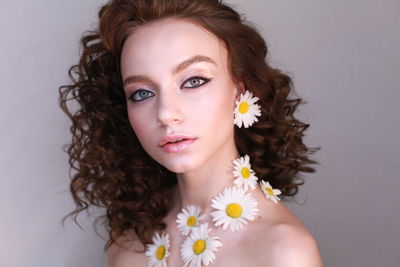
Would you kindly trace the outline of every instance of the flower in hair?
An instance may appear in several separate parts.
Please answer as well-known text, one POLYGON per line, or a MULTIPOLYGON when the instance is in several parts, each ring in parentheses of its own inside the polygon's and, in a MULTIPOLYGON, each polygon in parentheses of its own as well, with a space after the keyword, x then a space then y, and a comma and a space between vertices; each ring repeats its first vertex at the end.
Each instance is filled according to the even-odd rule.
POLYGON ((165 267, 167 266, 167 262, 166 262, 169 255, 169 235, 165 233, 164 233, 160 236, 157 232, 153 238, 152 237, 153 244, 147 245, 147 248, 145 254, 148 258, 148 266, 151 267, 165 267))
POLYGON ((266 197, 266 198, 274 202, 275 203, 279 203, 277 202, 281 199, 277 196, 281 194, 281 191, 278 189, 273 189, 269 182, 268 181, 266 182, 262 180, 261 183, 261 187, 263 192, 266 197))
POLYGON ((249 187, 253 190, 257 187, 257 183, 258 179, 255 175, 254 171, 251 168, 249 155, 245 155, 244 157, 241 157, 233 161, 234 167, 234 169, 233 174, 236 179, 234 180, 234 184, 239 187, 243 187, 246 192, 249 187))
POLYGON ((177 220, 176 221, 178 224, 178 228, 182 235, 187 236, 194 227, 198 226, 200 221, 204 216, 200 216, 201 209, 199 207, 192 205, 191 205, 186 208, 188 209, 182 209, 182 213, 181 211, 177 216, 177 220))
POLYGON ((246 224, 248 220, 253 220, 258 212, 257 202, 251 195, 246 193, 244 189, 236 187, 230 188, 225 188, 222 194, 220 194, 212 199, 212 203, 211 206, 217 210, 211 213, 215 226, 218 227, 222 225, 223 230, 226 230, 229 226, 232 232, 240 229, 246 224))
POLYGON ((260 106, 254 103, 260 99, 256 97, 253 97, 252 93, 247 90, 246 89, 245 95, 241 94, 240 96, 240 100, 236 102, 236 106, 234 112, 234 123, 240 128, 241 128, 243 123, 245 128, 247 128, 253 124, 253 123, 258 121, 257 115, 258 116, 262 115, 261 114, 260 106))
POLYGON ((206 266, 210 264, 215 258, 215 253, 222 245, 218 237, 214 237, 209 235, 211 230, 206 222, 197 227, 194 227, 191 232, 189 237, 184 241, 181 247, 181 255, 184 266, 197 267, 201 267, 203 263, 206 266))

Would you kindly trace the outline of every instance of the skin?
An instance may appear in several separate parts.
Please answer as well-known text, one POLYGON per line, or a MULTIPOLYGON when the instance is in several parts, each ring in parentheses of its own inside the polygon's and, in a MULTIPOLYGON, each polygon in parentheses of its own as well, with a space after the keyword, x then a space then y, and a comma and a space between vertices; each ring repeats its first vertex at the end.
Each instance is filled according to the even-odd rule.
MULTIPOLYGON (((125 82, 124 88, 127 99, 128 116, 131 125, 146 152, 159 163, 177 174, 178 185, 171 193, 174 205, 172 209, 165 219, 170 240, 171 247, 168 266, 182 266, 179 251, 180 246, 184 240, 177 228, 176 217, 182 208, 192 204, 199 206, 204 214, 209 214, 212 210, 210 204, 213 197, 221 192, 225 186, 233 186, 232 161, 239 156, 234 140, 233 110, 235 102, 244 91, 242 83, 235 84, 229 74, 227 61, 228 55, 225 46, 218 38, 201 27, 186 20, 169 18, 139 27, 125 42, 121 56, 121 68, 122 78, 125 82), (166 153, 157 146, 160 140, 170 134, 183 134, 197 139, 190 147, 180 153, 166 153), (202 56, 203 60, 186 64, 184 68, 176 69, 178 65, 195 56, 202 56), (197 79, 193 76, 203 77, 210 80, 197 79)), ((216 259, 209 266, 252 266, 322 266, 315 240, 297 218, 282 203, 276 204, 266 199, 260 189, 250 192, 258 202, 259 216, 240 230, 233 232, 214 229, 210 215, 206 215, 205 221, 213 228, 212 234, 218 236, 223 244, 216 254, 216 259)), ((114 245, 108 251, 110 267, 139 266, 146 266, 147 260, 143 253, 134 252, 144 248, 137 238, 128 234, 118 240, 127 247, 127 250, 114 245)))

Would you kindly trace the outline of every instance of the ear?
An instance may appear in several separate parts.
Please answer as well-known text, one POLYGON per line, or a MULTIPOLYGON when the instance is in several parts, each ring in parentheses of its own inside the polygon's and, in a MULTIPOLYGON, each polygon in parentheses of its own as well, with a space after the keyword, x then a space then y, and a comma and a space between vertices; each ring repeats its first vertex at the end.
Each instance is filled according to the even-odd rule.
POLYGON ((236 94, 235 99, 238 101, 240 99, 240 95, 245 93, 245 89, 246 90, 243 82, 238 82, 237 84, 236 82, 235 92, 236 94))

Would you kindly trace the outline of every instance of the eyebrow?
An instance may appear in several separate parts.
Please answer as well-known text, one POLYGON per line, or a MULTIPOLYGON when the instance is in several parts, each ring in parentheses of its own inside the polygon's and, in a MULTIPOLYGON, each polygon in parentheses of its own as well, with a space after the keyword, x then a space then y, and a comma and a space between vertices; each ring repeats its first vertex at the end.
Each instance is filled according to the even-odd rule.
POLYGON ((153 87, 155 85, 148 76, 142 75, 136 75, 134 76, 130 76, 128 77, 124 80, 123 85, 126 86, 128 84, 136 82, 150 82, 153 87))
POLYGON ((200 55, 196 55, 182 62, 175 67, 173 71, 173 74, 176 74, 180 72, 192 64, 199 62, 206 62, 211 63, 215 65, 217 65, 217 63, 209 57, 200 55))
MULTIPOLYGON (((174 68, 172 73, 175 75, 176 74, 182 71, 186 68, 195 63, 200 62, 206 62, 211 63, 215 65, 217 65, 217 64, 214 60, 209 57, 201 55, 196 55, 194 56, 189 58, 180 63, 174 68)), ((149 81, 154 85, 153 81, 152 83, 149 77, 144 75, 133 75, 135 76, 130 76, 125 79, 123 83, 124 86, 130 83, 137 82, 149 81)))

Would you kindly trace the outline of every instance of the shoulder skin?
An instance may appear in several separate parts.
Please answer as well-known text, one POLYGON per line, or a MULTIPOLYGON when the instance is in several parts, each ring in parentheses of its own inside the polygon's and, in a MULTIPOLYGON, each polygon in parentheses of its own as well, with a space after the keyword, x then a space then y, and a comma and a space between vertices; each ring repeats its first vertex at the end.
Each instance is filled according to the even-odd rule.
POLYGON ((113 243, 107 251, 108 261, 108 267, 122 267, 143 266, 147 266, 147 259, 142 251, 144 251, 144 247, 140 242, 137 237, 133 234, 127 234, 117 239, 118 244, 113 243))

